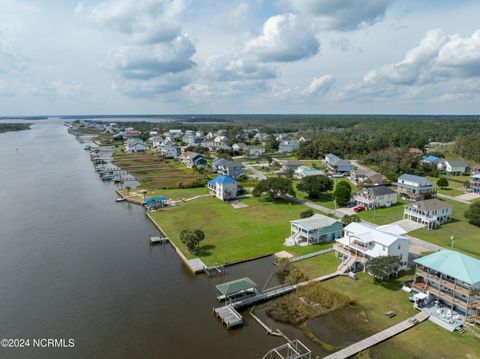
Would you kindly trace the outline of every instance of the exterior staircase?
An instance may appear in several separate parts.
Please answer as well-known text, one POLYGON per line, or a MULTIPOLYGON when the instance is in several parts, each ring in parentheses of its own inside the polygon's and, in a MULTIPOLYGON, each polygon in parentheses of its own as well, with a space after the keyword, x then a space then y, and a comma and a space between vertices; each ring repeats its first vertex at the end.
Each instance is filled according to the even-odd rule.
POLYGON ((356 261, 356 257, 354 256, 349 256, 348 258, 339 265, 337 271, 342 274, 344 274, 354 265, 356 261))
POLYGON ((302 233, 298 232, 297 233, 287 238, 286 239, 284 243, 285 246, 294 246, 299 244, 300 234, 302 233))

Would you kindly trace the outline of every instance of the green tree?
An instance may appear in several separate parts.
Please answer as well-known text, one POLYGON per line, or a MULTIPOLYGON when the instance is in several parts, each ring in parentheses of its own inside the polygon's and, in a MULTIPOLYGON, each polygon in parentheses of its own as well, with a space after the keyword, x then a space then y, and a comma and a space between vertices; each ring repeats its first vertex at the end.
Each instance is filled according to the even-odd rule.
POLYGON ((313 198, 317 198, 321 196, 322 193, 329 191, 333 189, 333 182, 329 177, 322 175, 317 176, 311 176, 303 178, 297 186, 298 190, 308 193, 309 196, 313 198))
POLYGON ((373 276, 374 281, 381 281, 389 277, 392 273, 397 273, 400 266, 400 258, 396 256, 381 256, 379 257, 373 257, 365 263, 366 271, 373 276))
POLYGON ((306 210, 302 212, 301 211, 300 217, 302 218, 306 218, 310 217, 314 215, 314 213, 312 209, 308 209, 306 210))
POLYGON ((290 168, 291 169, 287 169, 285 173, 286 177, 290 179, 293 179, 294 174, 294 170, 290 168))
POLYGON ((345 181, 340 181, 337 185, 333 194, 334 198, 338 206, 343 206, 347 205, 350 201, 352 193, 352 189, 350 183, 349 183, 345 181))
POLYGON ((448 181, 445 177, 442 177, 437 180, 437 185, 442 188, 445 188, 449 186, 449 182, 448 181))
POLYGON ((271 200, 282 197, 288 194, 294 196, 295 194, 291 180, 287 178, 275 177, 271 177, 260 181, 255 187, 253 191, 253 195, 257 197, 264 194, 271 200))
POLYGON ((480 226, 480 202, 473 202, 465 212, 464 214, 471 224, 478 226, 480 226))
POLYGON ((194 233, 196 237, 197 242, 197 246, 199 246, 201 241, 205 239, 205 235, 203 231, 199 229, 196 229, 194 232, 194 233))
POLYGON ((277 265, 278 271, 282 274, 289 274, 292 267, 292 265, 289 259, 287 258, 280 258, 277 263, 277 265))
POLYGON ((353 222, 360 222, 360 218, 355 214, 351 215, 344 215, 342 218, 342 222, 345 226, 353 222))

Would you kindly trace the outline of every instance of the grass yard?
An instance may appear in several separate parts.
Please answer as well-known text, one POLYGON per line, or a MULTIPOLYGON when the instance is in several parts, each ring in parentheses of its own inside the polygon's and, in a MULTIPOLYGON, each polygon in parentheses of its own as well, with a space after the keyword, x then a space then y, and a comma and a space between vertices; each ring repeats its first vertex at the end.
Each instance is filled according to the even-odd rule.
MULTIPOLYGON (((350 297, 354 304, 349 308, 341 309, 318 318, 318 323, 312 323, 311 328, 316 336, 322 341, 335 346, 335 342, 343 334, 361 339, 395 324, 417 313, 408 299, 409 294, 401 292, 401 282, 413 278, 413 272, 411 271, 382 284, 374 284, 371 277, 363 273, 356 273, 359 279, 355 281, 341 276, 323 283, 350 297), (392 309, 397 315, 393 318, 387 318, 384 313, 392 309)), ((418 326, 368 350, 359 357, 364 358, 425 358, 429 359, 446 358, 475 358, 480 357, 480 340, 469 334, 451 333, 427 320, 418 326)), ((330 259, 320 260, 323 256, 319 256, 301 262, 306 273, 310 278, 323 271, 329 271, 330 259)))
POLYGON ((358 213, 360 219, 380 225, 387 224, 403 219, 404 207, 405 201, 399 199, 397 204, 390 207, 373 210, 368 210, 358 213))
MULTIPOLYGON (((299 182, 298 180, 294 180, 293 183, 294 190, 296 191, 296 197, 307 200, 330 209, 335 209, 335 204, 333 200, 333 194, 334 190, 324 193, 320 198, 310 198, 307 193, 297 190, 297 186, 299 182)), ((345 177, 346 178, 334 178, 334 189, 337 183, 341 181, 346 181, 351 184, 352 188, 352 195, 358 191, 357 187, 351 183, 349 179, 345 177)))
POLYGON ((304 260, 295 263, 294 265, 301 270, 307 274, 309 279, 311 279, 332 273, 336 271, 341 262, 339 258, 336 258, 334 252, 331 252, 320 255, 304 260))
POLYGON ((286 237, 290 235, 290 226, 289 221, 300 218, 300 213, 305 210, 304 206, 284 201, 270 202, 261 202, 256 198, 248 198, 241 201, 249 206, 238 210, 213 197, 202 197, 175 207, 152 212, 152 217, 188 258, 200 257, 207 265, 211 265, 237 261, 286 250, 295 254, 302 254, 320 250, 332 245, 330 244, 309 246, 305 247, 284 247, 283 243, 286 237), (180 232, 185 229, 201 229, 207 236, 196 253, 189 253, 179 239, 180 232))
MULTIPOLYGON (((191 198, 200 195, 204 195, 208 193, 207 189, 204 187, 199 187, 195 188, 176 189, 160 190, 146 190, 147 192, 146 196, 149 197, 163 196, 174 200, 181 200, 191 198)), ((143 198, 143 190, 132 190, 128 191, 124 189, 122 193, 132 199, 141 201, 143 198)))
POLYGON ((455 236, 455 241, 454 248, 465 253, 476 257, 480 257, 480 228, 476 226, 469 224, 467 219, 464 217, 464 213, 468 206, 469 205, 452 200, 446 200, 453 208, 453 217, 451 222, 444 224, 438 229, 429 231, 425 229, 421 229, 408 233, 414 236, 445 247, 450 247, 451 242, 450 238, 452 234, 455 236))
MULTIPOLYGON (((438 188, 438 193, 450 196, 456 196, 460 195, 465 194, 464 182, 470 180, 470 176, 448 176, 442 175, 439 177, 444 177, 449 181, 449 186, 445 188, 438 188)), ((435 185, 439 178, 427 177, 435 185)))

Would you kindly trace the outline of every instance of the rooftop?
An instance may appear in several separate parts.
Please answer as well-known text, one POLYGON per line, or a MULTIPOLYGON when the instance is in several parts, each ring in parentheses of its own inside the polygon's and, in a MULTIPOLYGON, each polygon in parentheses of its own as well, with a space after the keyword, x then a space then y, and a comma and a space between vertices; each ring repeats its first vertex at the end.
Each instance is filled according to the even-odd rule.
POLYGON ((213 179, 208 182, 208 184, 212 185, 230 183, 236 183, 236 181, 228 176, 220 175, 213 179))
POLYGON ((220 284, 216 286, 217 290, 224 296, 228 296, 255 288, 257 287, 256 283, 247 277, 246 277, 232 281, 220 284))
POLYGON ((452 277, 472 285, 480 283, 480 260, 474 258, 458 252, 449 250, 443 250, 438 252, 437 252, 415 260, 416 263, 452 277))
POLYGON ((401 180, 413 182, 422 183, 427 183, 431 184, 431 183, 427 178, 419 176, 408 174, 404 174, 398 178, 399 182, 401 180))
POLYGON ((448 203, 435 198, 431 199, 430 199, 408 204, 407 207, 413 207, 420 210, 429 212, 430 211, 448 208, 452 208, 451 207, 448 203))
POLYGON ((324 227, 330 226, 339 221, 337 220, 324 215, 318 214, 316 214, 312 216, 307 218, 289 221, 291 222, 289 223, 296 224, 307 230, 311 230, 324 227))
POLYGON ((379 186, 377 187, 372 187, 361 190, 360 193, 366 193, 369 195, 378 196, 390 194, 394 194, 397 192, 396 191, 388 187, 383 186, 379 186))

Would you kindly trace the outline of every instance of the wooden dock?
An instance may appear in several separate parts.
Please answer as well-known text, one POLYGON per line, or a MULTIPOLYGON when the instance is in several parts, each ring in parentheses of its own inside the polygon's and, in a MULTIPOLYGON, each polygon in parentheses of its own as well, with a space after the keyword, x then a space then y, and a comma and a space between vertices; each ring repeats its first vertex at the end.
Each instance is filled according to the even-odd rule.
POLYGON ((421 312, 415 316, 399 323, 367 338, 351 345, 324 358, 325 359, 343 359, 348 358, 375 345, 399 334, 426 320, 431 315, 425 312, 421 312), (412 318, 416 318, 416 321, 411 321, 412 318))
POLYGON ((243 319, 241 315, 230 305, 227 305, 222 307, 216 308, 214 308, 213 311, 216 317, 220 318, 225 325, 226 325, 227 329, 240 325, 243 323, 243 319))

